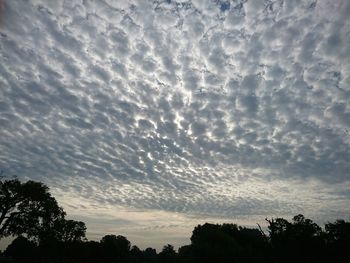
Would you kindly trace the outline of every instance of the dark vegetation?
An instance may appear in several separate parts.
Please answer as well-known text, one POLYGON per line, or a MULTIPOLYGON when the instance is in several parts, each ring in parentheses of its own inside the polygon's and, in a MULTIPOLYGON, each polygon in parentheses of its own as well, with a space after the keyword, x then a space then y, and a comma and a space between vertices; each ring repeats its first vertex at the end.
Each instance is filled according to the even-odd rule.
POLYGON ((268 225, 268 234, 264 233, 259 226, 255 229, 242 227, 235 224, 206 224, 195 227, 192 233, 191 244, 179 248, 177 253, 171 245, 166 245, 159 254, 152 248, 141 250, 136 246, 132 246, 125 236, 106 235, 99 242, 93 241, 88 241, 85 237, 86 226, 83 222, 65 219, 65 213, 50 194, 48 187, 41 183, 30 181, 23 183, 16 179, 0 180, 0 238, 8 236, 16 236, 13 241, 0 256, 0 262, 109 262, 144 263, 176 262, 183 263, 198 262, 202 263, 211 262, 225 262, 246 263, 257 262, 261 263, 268 262, 346 262, 348 258, 348 252, 350 248, 350 221, 338 220, 332 223, 327 223, 323 229, 311 220, 306 218, 302 215, 295 216, 291 222, 283 218, 267 219, 268 225))

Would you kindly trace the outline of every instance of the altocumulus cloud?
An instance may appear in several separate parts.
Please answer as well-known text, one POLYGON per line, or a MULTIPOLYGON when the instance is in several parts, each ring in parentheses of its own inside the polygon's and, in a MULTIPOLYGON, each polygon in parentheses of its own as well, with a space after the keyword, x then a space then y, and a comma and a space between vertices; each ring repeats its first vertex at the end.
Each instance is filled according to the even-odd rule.
POLYGON ((140 0, 120 1, 22 1, 5 1, 1 16, 0 61, 0 161, 1 169, 20 178, 40 180, 48 184, 69 213, 85 220, 97 236, 110 230, 134 234, 135 241, 147 232, 158 233, 159 229, 177 229, 166 233, 181 242, 181 229, 209 218, 248 220, 269 216, 302 213, 322 221, 349 216, 350 198, 350 5, 348 1, 281 1, 198 1, 144 1, 140 0))

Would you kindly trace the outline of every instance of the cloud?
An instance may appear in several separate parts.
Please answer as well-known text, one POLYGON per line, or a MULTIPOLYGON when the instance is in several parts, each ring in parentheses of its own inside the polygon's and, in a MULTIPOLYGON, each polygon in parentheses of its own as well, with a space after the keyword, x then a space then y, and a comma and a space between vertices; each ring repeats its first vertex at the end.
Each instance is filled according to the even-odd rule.
MULTIPOLYGON (((69 212, 80 211, 82 215, 107 207, 121 207, 154 213, 159 212, 180 214, 187 218, 231 218, 242 219, 307 212, 321 220, 333 216, 346 216, 350 200, 348 191, 350 163, 349 57, 348 42, 350 20, 346 12, 349 8, 347 1, 296 1, 292 2, 234 1, 129 1, 117 3, 113 1, 76 1, 53 3, 42 1, 21 2, 7 1, 4 7, 0 39, 0 55, 3 62, 0 66, 0 136, 0 167, 7 173, 42 181, 50 185, 69 212), (74 207, 69 207, 73 196, 77 201, 74 207), (85 208, 78 205, 83 198, 85 208)), ((195 225, 187 221, 183 219, 184 225, 195 225)), ((90 215, 94 223, 98 215, 90 215)), ((116 214, 111 217, 126 220, 116 214)), ((134 221, 119 224, 138 224, 134 221)))

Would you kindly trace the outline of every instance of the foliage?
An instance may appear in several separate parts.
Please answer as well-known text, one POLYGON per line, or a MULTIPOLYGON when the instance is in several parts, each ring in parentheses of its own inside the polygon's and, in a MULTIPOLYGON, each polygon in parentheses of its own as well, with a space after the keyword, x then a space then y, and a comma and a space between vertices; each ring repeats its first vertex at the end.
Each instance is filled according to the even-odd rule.
POLYGON ((3 254, 8 257, 11 257, 18 260, 24 260, 37 257, 36 256, 37 248, 35 243, 22 236, 20 236, 13 240, 13 241, 6 249, 3 254))
POLYGON ((38 237, 43 230, 51 227, 52 223, 57 219, 64 218, 65 214, 62 208, 58 206, 57 202, 51 195, 47 186, 39 182, 29 181, 23 183, 16 179, 11 179, 13 180, 0 181, 0 238, 12 235, 20 235, 25 234, 31 237, 38 237))
POLYGON ((164 246, 161 252, 160 252, 158 257, 159 257, 160 262, 169 263, 175 263, 176 261, 176 257, 177 255, 175 251, 173 246, 169 244, 165 246, 164 246))
POLYGON ((261 232, 257 229, 251 229, 237 226, 236 224, 222 224, 224 225, 210 224, 206 223, 206 224, 197 226, 194 230, 191 238, 192 244, 192 258, 193 262, 255 262, 255 257, 261 259, 266 258, 264 254, 266 247, 265 239, 261 232))
POLYGON ((331 243, 345 243, 349 244, 350 242, 350 222, 347 222, 343 220, 337 220, 333 223, 327 223, 325 226, 326 233, 327 237, 327 241, 331 243))
POLYGON ((309 262, 313 262, 313 260, 321 260, 323 256, 319 253, 319 249, 323 250, 324 244, 322 229, 310 219, 306 219, 303 215, 300 214, 293 217, 293 221, 290 222, 282 218, 267 220, 269 224, 268 228, 269 230, 271 246, 274 248, 274 257, 283 262, 293 262, 297 261, 302 262, 304 261, 309 262))
POLYGON ((327 246, 328 251, 328 258, 333 260, 335 262, 341 262, 343 259, 348 257, 348 251, 350 247, 350 222, 346 222, 345 220, 337 220, 333 223, 328 222, 325 226, 325 234, 324 234, 327 246))
POLYGON ((104 258, 108 261, 112 261, 116 259, 120 261, 125 261, 129 253, 130 249, 130 243, 124 236, 118 235, 119 236, 113 235, 107 235, 102 238, 100 242, 102 247, 104 258))
POLYGON ((85 223, 77 221, 64 219, 66 214, 63 209, 59 206, 56 200, 49 192, 49 188, 42 183, 33 181, 21 182, 18 179, 0 180, 0 238, 8 236, 16 236, 25 235, 29 238, 37 242, 52 242, 53 240, 65 242, 80 241, 85 237, 86 228, 85 223))

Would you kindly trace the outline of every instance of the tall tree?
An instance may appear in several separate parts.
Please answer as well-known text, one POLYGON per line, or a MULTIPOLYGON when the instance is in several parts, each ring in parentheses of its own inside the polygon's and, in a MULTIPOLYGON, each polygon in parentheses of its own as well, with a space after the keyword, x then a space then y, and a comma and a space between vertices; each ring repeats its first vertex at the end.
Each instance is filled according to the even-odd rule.
POLYGON ((348 246, 350 243, 350 221, 348 222, 344 220, 337 220, 333 223, 326 223, 325 227, 327 238, 328 243, 346 243, 348 246))
POLYGON ((160 262, 171 263, 175 263, 176 261, 177 253, 175 251, 173 246, 169 244, 165 246, 164 246, 162 250, 159 254, 159 256, 160 262))
POLYGON ((325 226, 325 235, 327 247, 327 252, 329 261, 337 262, 341 262, 343 259, 348 257, 350 245, 350 221, 341 220, 337 220, 333 223, 328 222, 325 226))
POLYGON ((72 220, 68 220, 65 219, 57 221, 57 225, 56 230, 58 235, 57 237, 60 241, 67 242, 72 242, 83 241, 85 238, 86 227, 84 222, 72 220))
POLYGON ((323 256, 322 254, 323 250, 322 229, 315 223, 311 220, 304 217, 304 216, 300 214, 295 216, 294 215, 292 222, 287 221, 286 219, 280 218, 269 220, 267 220, 269 224, 268 228, 270 233, 270 238, 276 258, 281 262, 321 262, 323 256))
POLYGON ((0 238, 12 235, 14 236, 18 235, 25 234, 29 237, 38 237, 41 231, 46 228, 50 228, 55 220, 64 218, 65 213, 61 207, 59 207, 57 202, 54 197, 52 197, 47 186, 39 182, 29 181, 23 183, 16 179, 9 180, 0 180, 0 238))
POLYGON ((56 200, 49 192, 49 188, 42 183, 33 181, 21 182, 17 179, 10 180, 0 180, 0 238, 12 235, 16 236, 24 234, 29 238, 38 242, 67 242, 82 241, 85 237, 86 228, 85 223, 78 221, 65 219, 65 213, 56 200))
POLYGON ((120 262, 125 262, 128 256, 130 250, 130 246, 131 246, 130 242, 126 237, 119 235, 118 236, 114 235, 107 235, 102 238, 100 242, 102 246, 104 253, 103 257, 108 261, 113 261, 117 260, 120 262))
POLYGON ((80 242, 85 240, 86 227, 84 222, 72 220, 68 220, 63 218, 58 218, 46 227, 42 227, 39 233, 38 238, 40 242, 80 242))

